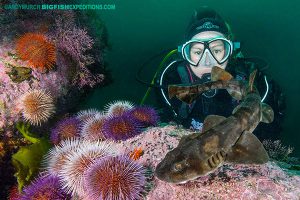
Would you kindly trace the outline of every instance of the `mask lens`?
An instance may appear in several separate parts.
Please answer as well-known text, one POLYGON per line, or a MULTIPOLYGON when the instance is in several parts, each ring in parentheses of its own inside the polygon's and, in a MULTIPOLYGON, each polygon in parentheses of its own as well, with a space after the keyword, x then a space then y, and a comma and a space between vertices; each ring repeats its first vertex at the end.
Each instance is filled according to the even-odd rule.
POLYGON ((212 57, 213 60, 218 63, 221 64, 226 61, 229 57, 231 52, 232 46, 232 45, 228 40, 224 39, 213 39, 215 40, 205 41, 201 41, 197 40, 187 42, 183 47, 182 52, 185 59, 191 64, 195 66, 199 64, 204 62, 202 59, 205 59, 207 56, 212 57), (209 54, 211 55, 206 55, 209 54))
POLYGON ((228 41, 219 39, 217 40, 216 40, 209 42, 209 49, 212 55, 218 63, 222 63, 227 60, 230 55, 231 49, 231 45, 228 41))
POLYGON ((203 56, 204 50, 204 44, 200 42, 191 42, 184 47, 183 52, 187 61, 193 65, 197 65, 203 56))

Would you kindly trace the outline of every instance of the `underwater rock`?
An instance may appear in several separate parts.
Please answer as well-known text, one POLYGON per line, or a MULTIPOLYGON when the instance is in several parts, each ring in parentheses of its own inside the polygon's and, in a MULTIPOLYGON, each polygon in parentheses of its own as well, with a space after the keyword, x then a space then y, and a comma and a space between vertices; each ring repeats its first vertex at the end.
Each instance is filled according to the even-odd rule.
MULTIPOLYGON (((203 199, 279 199, 285 199, 298 200, 300 196, 300 176, 293 176, 278 166, 276 162, 269 162, 263 165, 240 165, 226 164, 214 172, 208 175, 200 177, 194 181, 190 181, 184 184, 172 184, 161 181, 155 177, 153 181, 154 188, 148 194, 145 198, 149 200, 159 199, 168 200, 203 199)), ((141 134, 135 137, 120 143, 131 151, 138 147, 142 148, 144 152, 137 161, 154 169, 159 162, 163 159, 166 153, 177 146, 181 136, 193 133, 189 130, 181 129, 176 126, 166 125, 168 126, 149 128, 141 134)))
POLYGON ((155 181, 156 188, 149 193, 146 199, 160 199, 160 195, 165 196, 166 189, 169 188, 166 200, 167 199, 174 199, 178 200, 189 199, 261 199, 288 199, 297 200, 300 195, 300 176, 289 176, 280 168, 275 164, 270 162, 261 166, 255 165, 247 166, 249 165, 226 165, 214 173, 197 179, 184 184, 169 184, 157 179, 155 181), (224 179, 224 173, 228 178, 230 179, 224 179))
POLYGON ((143 149, 143 154, 137 161, 144 165, 153 167, 154 168, 164 157, 166 153, 177 146, 179 142, 181 136, 189 134, 193 132, 187 130, 181 129, 177 129, 176 126, 172 126, 168 125, 163 127, 156 127, 150 128, 143 132, 139 135, 129 139, 120 143, 130 152, 134 151, 134 149, 139 148, 143 149))

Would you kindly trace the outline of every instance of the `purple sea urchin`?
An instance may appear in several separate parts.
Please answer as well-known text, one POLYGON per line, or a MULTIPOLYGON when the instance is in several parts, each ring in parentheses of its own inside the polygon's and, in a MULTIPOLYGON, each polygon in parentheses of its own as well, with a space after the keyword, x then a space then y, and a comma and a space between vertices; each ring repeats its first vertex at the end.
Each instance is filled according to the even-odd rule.
POLYGON ((103 125, 106 118, 107 117, 103 114, 97 114, 93 117, 90 117, 90 119, 85 121, 82 127, 80 134, 84 139, 93 140, 104 140, 105 138, 103 134, 103 125))
POLYGON ((99 159, 92 164, 88 170, 85 175, 85 181, 87 192, 89 199, 94 200, 103 199, 124 200, 141 199, 141 194, 143 191, 143 187, 145 184, 144 168, 139 164, 130 159, 128 156, 119 156, 113 157, 108 157, 101 159, 99 159))
POLYGON ((141 133, 141 125, 129 115, 124 115, 120 116, 109 116, 103 125, 103 132, 104 136, 108 139, 119 140, 125 140, 129 138, 133 137, 141 133))
POLYGON ((21 108, 23 115, 24 119, 33 125, 39 125, 43 122, 46 122, 51 115, 55 112, 55 108, 53 99, 50 94, 42 90, 31 90, 23 95, 21 99, 21 108))
POLYGON ((21 200, 64 200, 71 199, 71 198, 60 186, 59 182, 59 178, 55 176, 41 176, 26 187, 24 188, 23 192, 24 192, 20 199, 21 200))
POLYGON ((74 117, 68 117, 58 122, 55 127, 51 131, 51 136, 50 138, 52 143, 54 144, 58 144, 59 142, 68 138, 77 137, 79 136, 80 128, 80 121, 78 118, 74 117))
POLYGON ((146 106, 139 106, 133 108, 129 111, 128 111, 130 115, 144 126, 146 127, 149 126, 156 126, 158 122, 159 118, 159 117, 157 113, 154 108, 153 108, 146 106))
POLYGON ((105 106, 106 114, 110 116, 119 116, 123 114, 127 111, 133 108, 134 106, 134 104, 128 101, 114 101, 110 103, 105 106))
POLYGON ((107 156, 115 155, 120 152, 118 151, 114 143, 105 141, 103 142, 92 142, 88 143, 88 142, 84 145, 80 145, 77 150, 69 153, 67 157, 66 161, 62 167, 62 170, 58 173, 62 180, 63 188, 66 188, 67 192, 73 195, 78 195, 82 197, 86 196, 85 195, 84 173, 95 160, 107 156))

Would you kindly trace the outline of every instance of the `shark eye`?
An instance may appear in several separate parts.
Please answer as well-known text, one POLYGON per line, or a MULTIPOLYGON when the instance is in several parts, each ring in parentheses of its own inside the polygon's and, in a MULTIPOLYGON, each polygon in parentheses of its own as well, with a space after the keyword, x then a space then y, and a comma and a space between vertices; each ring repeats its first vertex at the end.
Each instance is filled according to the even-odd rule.
POLYGON ((178 172, 176 171, 181 171, 183 169, 183 165, 180 163, 175 163, 172 168, 173 168, 173 171, 178 172))

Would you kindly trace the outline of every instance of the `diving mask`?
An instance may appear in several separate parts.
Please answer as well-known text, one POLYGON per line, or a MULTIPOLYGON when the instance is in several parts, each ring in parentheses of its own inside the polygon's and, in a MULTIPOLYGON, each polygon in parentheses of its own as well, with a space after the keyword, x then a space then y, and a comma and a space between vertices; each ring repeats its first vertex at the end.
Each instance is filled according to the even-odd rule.
POLYGON ((232 42, 222 37, 206 40, 192 39, 185 43, 181 48, 181 52, 184 59, 188 61, 191 65, 196 66, 210 66, 212 67, 218 64, 220 65, 227 61, 230 55, 232 54, 233 46, 232 42))

